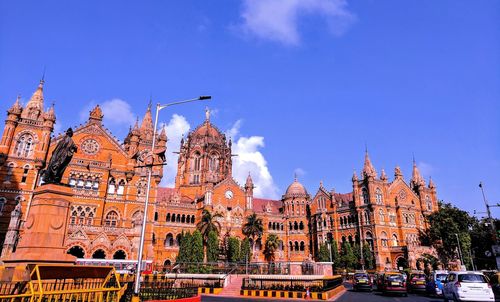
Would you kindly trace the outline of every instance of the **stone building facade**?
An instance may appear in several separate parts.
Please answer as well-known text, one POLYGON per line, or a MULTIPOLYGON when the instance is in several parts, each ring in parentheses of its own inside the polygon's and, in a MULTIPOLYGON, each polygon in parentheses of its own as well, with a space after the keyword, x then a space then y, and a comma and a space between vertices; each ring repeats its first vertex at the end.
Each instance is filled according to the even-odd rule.
MULTIPOLYGON (((179 155, 174 188, 159 187, 162 176, 162 165, 154 166, 146 230, 145 257, 158 265, 175 263, 181 233, 195 230, 203 209, 220 214, 221 242, 230 235, 243 239, 242 228, 247 216, 255 212, 263 220, 264 236, 257 240, 253 261, 263 261, 264 242, 269 234, 276 234, 282 241, 275 257, 277 261, 301 262, 315 256, 321 243, 334 239, 338 242, 368 242, 374 252, 377 268, 398 267, 403 259, 407 259, 412 268, 421 253, 434 253, 430 248, 419 246, 418 231, 426 228, 424 216, 438 208, 435 186, 431 180, 426 185, 414 162, 411 180, 406 183, 399 168, 395 169, 394 177, 391 182, 383 170, 378 175, 366 152, 362 174, 352 176, 353 192, 342 194, 325 189, 321 183, 315 195, 311 195, 296 178, 279 200, 255 198, 253 193, 254 185, 250 174, 242 185, 232 178, 232 142, 210 120, 210 114, 207 110, 204 122, 182 139, 180 148, 179 155)), ((70 209, 65 246, 70 253, 83 258, 136 259, 146 193, 147 163, 164 163, 166 148, 167 134, 163 128, 154 139, 150 105, 141 122, 137 121, 122 143, 102 125, 103 114, 98 105, 89 114, 87 122, 75 128, 73 138, 78 148, 62 179, 72 188, 74 195, 70 209), (150 151, 153 139, 157 142, 154 152, 150 151)), ((33 190, 40 182, 41 171, 61 136, 51 137, 56 119, 53 106, 44 112, 43 80, 24 108, 18 98, 8 111, 0 146, 0 240, 4 240, 2 258, 14 252, 18 236, 22 236, 22 224, 29 214, 30 203, 33 190)))

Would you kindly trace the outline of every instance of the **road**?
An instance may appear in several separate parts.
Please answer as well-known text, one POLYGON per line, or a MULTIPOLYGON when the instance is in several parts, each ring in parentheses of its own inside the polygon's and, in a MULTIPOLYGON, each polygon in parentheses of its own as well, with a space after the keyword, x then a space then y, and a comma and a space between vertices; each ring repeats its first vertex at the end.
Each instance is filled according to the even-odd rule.
POLYGON ((350 284, 344 284, 348 290, 340 297, 335 302, 355 302, 359 301, 380 302, 426 302, 443 302, 443 299, 434 297, 429 297, 422 295, 412 294, 408 294, 408 297, 397 296, 395 295, 387 296, 383 295, 379 292, 374 291, 370 293, 371 292, 355 292, 351 290, 350 284))
MULTIPOLYGON (((357 302, 361 301, 372 302, 443 302, 442 298, 434 298, 421 295, 409 294, 408 297, 394 296, 385 296, 378 292, 352 292, 350 284, 345 284, 347 290, 344 294, 335 300, 337 302, 357 302)), ((202 302, 228 302, 232 301, 247 302, 279 301, 285 301, 285 299, 275 299, 253 298, 228 297, 212 296, 202 296, 202 302)), ((287 301, 300 301, 303 299, 290 299, 287 301)))

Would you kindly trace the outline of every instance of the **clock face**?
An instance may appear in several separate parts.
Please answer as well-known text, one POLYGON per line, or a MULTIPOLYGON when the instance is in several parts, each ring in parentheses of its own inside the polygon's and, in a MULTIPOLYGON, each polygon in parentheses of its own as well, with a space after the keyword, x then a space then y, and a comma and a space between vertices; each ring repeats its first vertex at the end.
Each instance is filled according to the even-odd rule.
POLYGON ((225 197, 228 199, 232 199, 233 197, 233 192, 231 190, 227 190, 225 193, 225 197))
POLYGON ((94 155, 98 153, 100 149, 100 145, 99 144, 96 140, 92 139, 85 139, 81 144, 81 148, 83 151, 85 153, 89 155, 94 155))

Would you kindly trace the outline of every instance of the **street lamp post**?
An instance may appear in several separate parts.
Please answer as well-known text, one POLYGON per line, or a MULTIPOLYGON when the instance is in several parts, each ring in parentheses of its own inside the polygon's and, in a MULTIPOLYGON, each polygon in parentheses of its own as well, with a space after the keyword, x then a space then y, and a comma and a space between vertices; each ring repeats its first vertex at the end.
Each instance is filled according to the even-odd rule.
POLYGON ((180 101, 170 103, 162 105, 158 103, 156 107, 156 111, 153 132, 153 139, 151 147, 151 163, 147 165, 148 170, 147 187, 144 207, 139 249, 138 256, 136 274, 135 282, 134 287, 134 296, 138 297, 140 286, 141 266, 144 247, 145 232, 146 228, 147 214, 149 202, 150 186, 151 185, 152 169, 154 165, 154 152, 156 140, 156 136, 158 120, 159 111, 167 107, 197 101, 207 100, 211 99, 211 96, 201 96, 196 98, 180 101))
POLYGON ((458 249, 459 255, 461 262, 462 265, 465 265, 463 259, 462 252, 461 250, 459 237, 457 233, 455 233, 456 239, 457 239, 458 249))

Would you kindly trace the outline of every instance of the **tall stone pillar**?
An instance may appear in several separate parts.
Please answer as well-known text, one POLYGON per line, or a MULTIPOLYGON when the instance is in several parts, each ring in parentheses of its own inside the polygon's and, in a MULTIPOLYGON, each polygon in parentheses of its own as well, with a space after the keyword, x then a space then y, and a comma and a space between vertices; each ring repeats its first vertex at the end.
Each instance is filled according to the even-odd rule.
POLYGON ((76 258, 66 253, 65 244, 65 239, 68 225, 70 201, 73 194, 72 189, 65 186, 53 184, 46 184, 35 189, 31 206, 26 222, 24 224, 23 231, 15 253, 4 259, 4 263, 20 262, 24 263, 28 262, 63 263, 74 263, 76 258))

